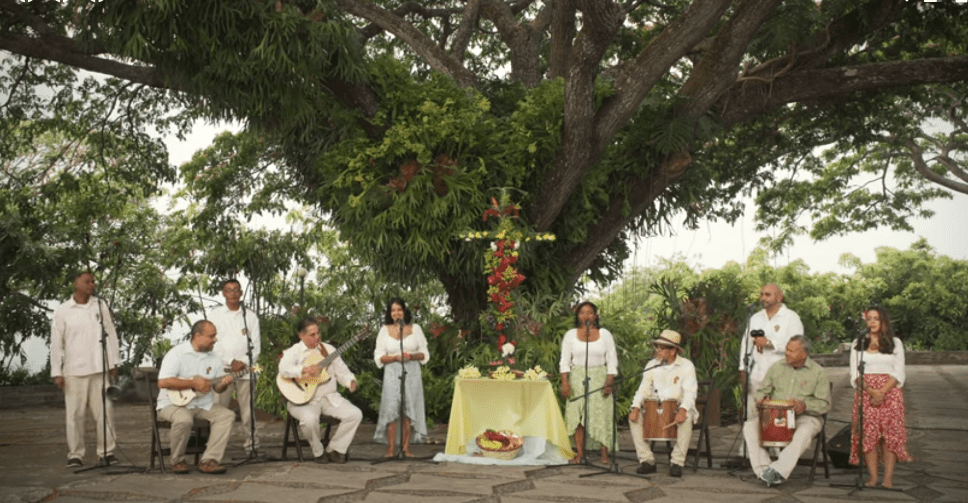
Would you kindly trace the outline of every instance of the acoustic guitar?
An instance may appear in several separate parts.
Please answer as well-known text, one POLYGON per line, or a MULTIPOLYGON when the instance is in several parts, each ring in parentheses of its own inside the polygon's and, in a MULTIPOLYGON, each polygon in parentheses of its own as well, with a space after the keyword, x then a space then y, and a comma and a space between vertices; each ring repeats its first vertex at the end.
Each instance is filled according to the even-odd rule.
POLYGON ((297 405, 302 405, 309 402, 313 397, 318 386, 327 383, 331 378, 326 370, 331 363, 345 351, 370 335, 370 328, 364 328, 349 339, 326 357, 317 352, 309 356, 303 364, 303 369, 314 367, 320 368, 320 375, 316 377, 287 378, 277 374, 276 384, 282 395, 289 401, 297 405))
MULTIPOLYGON (((192 401, 199 394, 194 390, 189 388, 181 390, 168 390, 168 395, 172 405, 181 407, 186 405, 192 401)), ((246 368, 236 372, 228 373, 237 379, 251 373, 254 375, 261 373, 263 369, 260 365, 256 365, 250 368, 246 368)), ((224 375, 217 378, 209 380, 212 387, 216 386, 226 376, 224 375)))

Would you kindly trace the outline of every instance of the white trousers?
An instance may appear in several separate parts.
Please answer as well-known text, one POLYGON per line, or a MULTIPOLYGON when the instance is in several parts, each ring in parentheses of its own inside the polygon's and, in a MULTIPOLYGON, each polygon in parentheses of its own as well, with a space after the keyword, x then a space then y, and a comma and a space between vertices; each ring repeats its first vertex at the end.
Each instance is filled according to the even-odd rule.
POLYGON ((314 457, 320 457, 325 453, 321 440, 320 416, 324 414, 335 418, 340 421, 338 428, 331 438, 325 452, 335 451, 345 455, 362 420, 362 412, 357 407, 337 393, 323 394, 319 388, 311 401, 303 405, 296 405, 290 402, 287 405, 287 409, 292 416, 298 420, 303 438, 309 441, 314 457))
POLYGON ((760 429, 758 420, 745 422, 743 427, 747 450, 749 454, 751 464, 755 474, 759 477, 769 465, 785 479, 789 478, 800 457, 811 445, 811 441, 819 432, 822 425, 821 418, 805 415, 798 415, 795 420, 796 426, 791 443, 781 450, 777 460, 772 462, 768 450, 760 446, 760 429))
POLYGON ((102 387, 106 381, 104 372, 85 376, 63 376, 65 382, 64 386, 66 417, 66 433, 69 452, 68 459, 73 458, 83 459, 86 451, 85 444, 85 424, 88 409, 93 413, 97 426, 97 439, 96 452, 100 458, 112 453, 115 449, 115 433, 113 415, 113 405, 110 400, 105 403, 107 414, 107 437, 105 442, 104 431, 104 415, 102 387))
POLYGON ((217 404, 213 404, 210 409, 180 407, 173 405, 169 405, 158 411, 156 416, 161 420, 172 422, 170 433, 170 460, 173 465, 185 461, 184 455, 196 417, 206 420, 210 423, 210 432, 201 461, 212 460, 220 463, 226 449, 235 417, 234 412, 217 404))
MULTIPOLYGON (((247 452, 253 449, 252 442, 251 427, 253 419, 253 414, 250 405, 250 379, 238 379, 229 384, 227 388, 221 393, 216 393, 217 403, 228 409, 234 391, 240 408, 242 423, 244 440, 244 448, 247 452)), ((255 441, 255 448, 259 447, 259 443, 258 432, 256 432, 255 441)), ((255 426, 258 427, 257 421, 255 426)))
MULTIPOLYGON (((691 439, 693 428, 693 424, 690 417, 683 423, 678 425, 676 442, 670 457, 670 464, 682 466, 684 465, 691 439)), ((643 433, 643 426, 644 414, 640 414, 639 421, 635 422, 630 421, 630 430, 639 463, 655 464, 655 458, 650 446, 650 441, 645 439, 643 433)))

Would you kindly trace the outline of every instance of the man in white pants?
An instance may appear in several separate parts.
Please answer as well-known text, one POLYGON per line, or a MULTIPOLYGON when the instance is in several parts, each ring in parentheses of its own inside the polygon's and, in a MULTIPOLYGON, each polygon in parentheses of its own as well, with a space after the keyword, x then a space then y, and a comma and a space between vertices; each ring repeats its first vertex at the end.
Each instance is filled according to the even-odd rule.
MULTIPOLYGON (((248 368, 248 344, 250 337, 252 342, 252 361, 256 364, 261 350, 261 337, 258 317, 255 312, 246 309, 241 303, 242 292, 239 280, 229 279, 223 283, 221 290, 226 303, 213 309, 209 320, 217 327, 218 339, 213 351, 234 374, 248 368)), ((234 391, 238 402, 242 421, 245 452, 258 451, 259 443, 258 436, 253 435, 253 415, 251 405, 250 387, 252 383, 249 374, 241 375, 222 392, 217 395, 218 404, 228 408, 234 391)))
MULTIPOLYGON (((292 416, 299 421, 301 434, 309 441, 316 463, 346 463, 349 446, 362 419, 362 412, 357 407, 341 396, 337 390, 337 381, 352 392, 358 390, 355 377, 341 358, 337 356, 326 370, 331 378, 326 382, 319 384, 309 402, 299 406, 289 401, 286 408, 292 416), (325 450, 321 442, 320 414, 336 418, 341 422, 325 450)), ((320 377, 320 369, 312 365, 304 367, 306 361, 312 354, 320 354, 324 357, 337 350, 333 346, 321 342, 318 324, 314 318, 305 318, 297 326, 300 341, 284 352, 279 364, 279 376, 290 379, 315 379, 320 377)))
MULTIPOLYGON (((786 346, 785 359, 773 365, 768 371, 761 386, 755 393, 755 401, 760 404, 767 399, 792 401, 795 427, 791 442, 781 450, 776 461, 772 463, 768 450, 760 446, 760 431, 759 422, 747 421, 744 425, 744 435, 754 473, 769 486, 779 484, 788 478, 800 457, 810 445, 811 441, 819 432, 822 425, 821 416, 829 411, 831 406, 829 380, 824 369, 808 357, 809 351, 809 341, 802 334, 791 338, 786 346)), ((789 417, 782 419, 788 421, 789 417)))
POLYGON ((671 455, 669 475, 680 478, 692 435, 692 426, 698 419, 698 413, 695 404, 697 398, 698 386, 694 365, 691 361, 682 357, 681 334, 671 330, 664 330, 653 342, 655 358, 647 363, 640 386, 633 399, 629 418, 633 441, 640 465, 636 473, 647 474, 656 472, 655 458, 649 444, 643 435, 643 423, 645 419, 641 411, 643 403, 646 399, 656 399, 660 402, 671 400, 678 402, 678 407, 675 418, 677 425, 677 436, 675 446, 671 455))
POLYGON ((763 309, 751 317, 748 329, 742 338, 739 359, 740 382, 744 388, 747 384, 747 372, 749 376, 749 387, 744 390, 747 397, 747 421, 755 421, 758 415, 757 409, 752 397, 762 383, 768 369, 774 364, 783 360, 787 342, 795 335, 805 334, 803 325, 797 313, 787 308, 783 302, 784 294, 776 284, 767 284, 760 289, 759 302, 763 309))
POLYGON ((97 424, 97 453, 101 464, 110 464, 118 462, 113 453, 115 446, 115 437, 112 402, 104 400, 104 391, 109 384, 105 369, 109 372, 111 380, 118 377, 119 343, 112 315, 107 302, 95 295, 95 281, 92 272, 84 271, 74 276, 74 291, 72 296, 55 310, 51 333, 51 373, 54 383, 65 395, 67 445, 69 449, 67 467, 82 467, 85 454, 85 421, 88 409, 92 412, 97 424), (101 342, 102 334, 106 337, 106 366, 101 342), (105 409, 107 416, 106 426, 104 416, 105 409))

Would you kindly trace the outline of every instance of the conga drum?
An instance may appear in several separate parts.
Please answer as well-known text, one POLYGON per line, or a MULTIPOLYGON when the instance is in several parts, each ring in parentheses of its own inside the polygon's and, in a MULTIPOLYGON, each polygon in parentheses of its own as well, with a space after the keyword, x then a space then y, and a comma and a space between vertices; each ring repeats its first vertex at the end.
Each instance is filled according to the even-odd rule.
POLYGON ((792 400, 767 400, 758 405, 760 420, 760 447, 785 447, 791 443, 795 429, 788 421, 788 413, 795 408, 792 400))
POLYGON ((677 432, 676 415, 679 407, 677 401, 673 400, 660 401, 656 399, 647 399, 644 401, 643 434, 645 440, 658 440, 669 441, 677 439, 677 432), (671 423, 671 426, 664 428, 664 427, 671 423))

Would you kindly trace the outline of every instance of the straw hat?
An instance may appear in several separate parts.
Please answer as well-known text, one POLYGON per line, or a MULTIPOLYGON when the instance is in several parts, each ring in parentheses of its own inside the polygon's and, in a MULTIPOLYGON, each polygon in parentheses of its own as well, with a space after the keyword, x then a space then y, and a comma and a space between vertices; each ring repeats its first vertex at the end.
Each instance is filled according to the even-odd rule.
POLYGON ((654 345, 659 345, 675 347, 679 353, 683 352, 683 348, 681 345, 682 340, 681 336, 678 332, 667 329, 662 331, 658 337, 653 342, 654 345))

